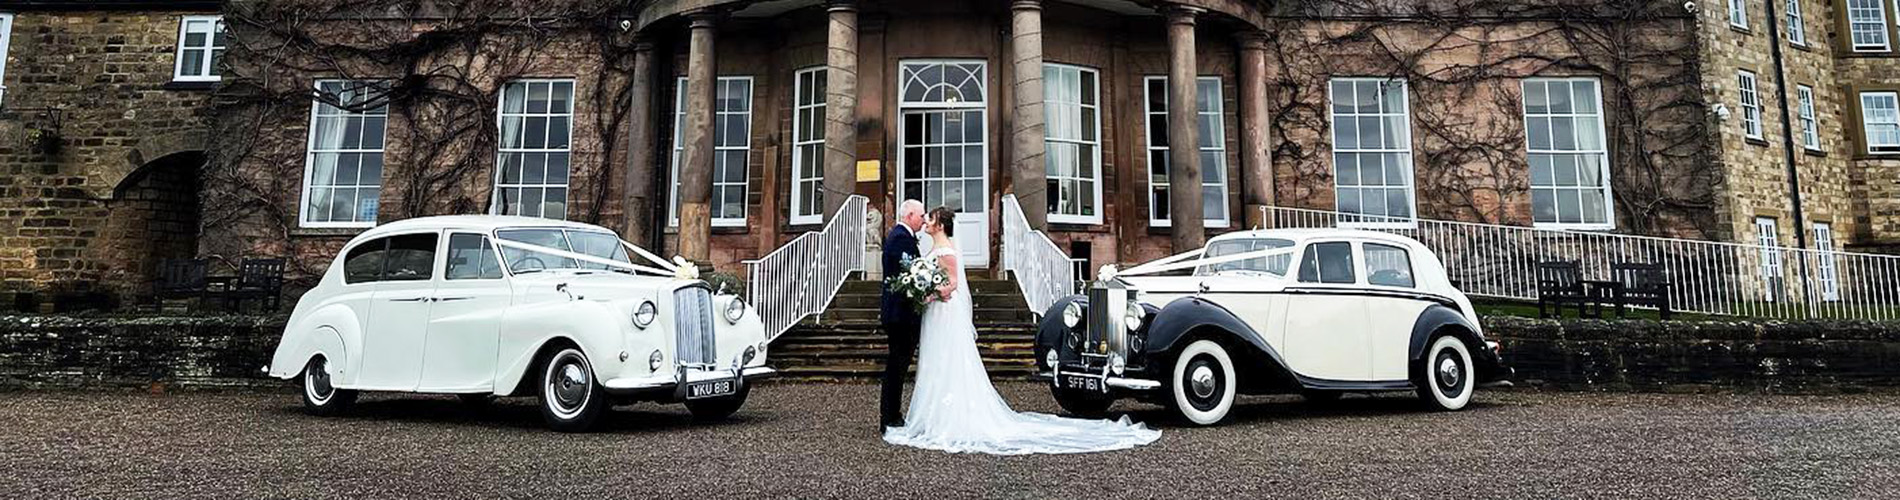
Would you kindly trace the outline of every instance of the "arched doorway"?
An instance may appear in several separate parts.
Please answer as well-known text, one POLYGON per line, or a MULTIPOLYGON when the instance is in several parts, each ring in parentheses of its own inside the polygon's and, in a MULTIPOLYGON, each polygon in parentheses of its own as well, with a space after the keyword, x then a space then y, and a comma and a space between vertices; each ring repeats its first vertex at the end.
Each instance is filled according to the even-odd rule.
POLYGON ((114 188, 112 199, 108 203, 110 217, 105 235, 106 244, 102 246, 109 268, 106 286, 130 304, 150 293, 160 262, 165 259, 190 258, 196 256, 199 230, 200 169, 206 160, 201 151, 186 151, 168 155, 146 163, 130 174, 114 188))

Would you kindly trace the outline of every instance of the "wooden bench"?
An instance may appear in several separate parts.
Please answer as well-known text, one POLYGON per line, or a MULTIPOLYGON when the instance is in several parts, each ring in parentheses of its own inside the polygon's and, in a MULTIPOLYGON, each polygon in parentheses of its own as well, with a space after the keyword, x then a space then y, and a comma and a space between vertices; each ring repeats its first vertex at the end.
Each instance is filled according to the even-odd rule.
POLYGON ((165 299, 203 299, 209 292, 209 281, 207 277, 208 262, 203 259, 165 259, 160 262, 151 302, 161 310, 165 299))
POLYGON ((1669 295, 1672 285, 1668 277, 1667 270, 1661 263, 1634 263, 1621 262, 1612 264, 1612 279, 1616 284, 1613 289, 1612 300, 1618 317, 1625 317, 1627 306, 1645 306, 1657 308, 1662 319, 1669 319, 1672 313, 1670 305, 1669 295))
POLYGON ((247 259, 240 263, 238 274, 226 289, 214 292, 216 296, 225 299, 228 309, 235 312, 242 310, 243 301, 254 299, 261 301, 272 311, 277 311, 280 307, 284 280, 285 260, 280 258, 247 259))
POLYGON ((1563 307, 1567 304, 1575 305, 1579 316, 1596 316, 1589 288, 1582 278, 1580 268, 1576 261, 1552 261, 1536 263, 1538 305, 1539 317, 1562 316, 1563 307))

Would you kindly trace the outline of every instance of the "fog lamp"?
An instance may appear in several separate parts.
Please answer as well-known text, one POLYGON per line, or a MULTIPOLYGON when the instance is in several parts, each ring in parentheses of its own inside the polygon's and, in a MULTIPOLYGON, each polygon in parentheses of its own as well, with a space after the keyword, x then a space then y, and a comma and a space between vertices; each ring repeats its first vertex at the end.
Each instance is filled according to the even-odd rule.
POLYGON ((1053 368, 1057 365, 1059 358, 1058 352, 1054 349, 1050 349, 1045 355, 1044 360, 1047 366, 1053 368))
POLYGON ((650 371, 659 371, 663 359, 663 354, 658 350, 654 350, 649 357, 649 365, 650 371))
POLYGON ((1115 375, 1121 375, 1125 371, 1126 361, 1121 354, 1110 354, 1108 362, 1111 373, 1115 375))

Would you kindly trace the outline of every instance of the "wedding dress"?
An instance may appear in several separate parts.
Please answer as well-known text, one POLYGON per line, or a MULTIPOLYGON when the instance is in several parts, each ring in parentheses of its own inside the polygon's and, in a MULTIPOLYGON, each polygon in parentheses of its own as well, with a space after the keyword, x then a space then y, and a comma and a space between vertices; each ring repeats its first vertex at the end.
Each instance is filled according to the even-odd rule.
MULTIPOLYGON (((916 381, 904 427, 887 428, 884 438, 888 443, 957 453, 972 452, 1005 455, 1041 453, 1078 453, 1126 449, 1154 442, 1161 434, 1124 416, 1118 421, 1073 419, 1044 414, 1014 412, 998 394, 990 380, 976 347, 972 300, 964 273, 960 265, 950 271, 956 275, 958 285, 948 301, 930 303, 922 316, 916 381)), ((956 252, 956 244, 929 252, 928 259, 956 252)))

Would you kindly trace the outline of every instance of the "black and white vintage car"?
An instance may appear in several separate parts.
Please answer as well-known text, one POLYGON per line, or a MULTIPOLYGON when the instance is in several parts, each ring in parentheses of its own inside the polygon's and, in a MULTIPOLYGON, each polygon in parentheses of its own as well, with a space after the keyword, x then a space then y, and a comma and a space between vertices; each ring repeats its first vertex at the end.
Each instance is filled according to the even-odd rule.
POLYGON ((1102 414, 1116 398, 1135 398, 1169 407, 1197 426, 1219 423, 1229 413, 1237 394, 1300 393, 1313 400, 1332 400, 1344 392, 1415 391, 1433 408, 1456 411, 1467 405, 1476 386, 1508 376, 1495 342, 1486 341, 1467 296, 1452 286, 1436 254, 1411 238, 1378 232, 1324 229, 1269 229, 1216 236, 1205 248, 1119 271, 1106 266, 1084 294, 1059 299, 1044 315, 1035 338, 1039 373, 1051 381, 1054 396, 1065 410, 1082 415, 1102 414))

